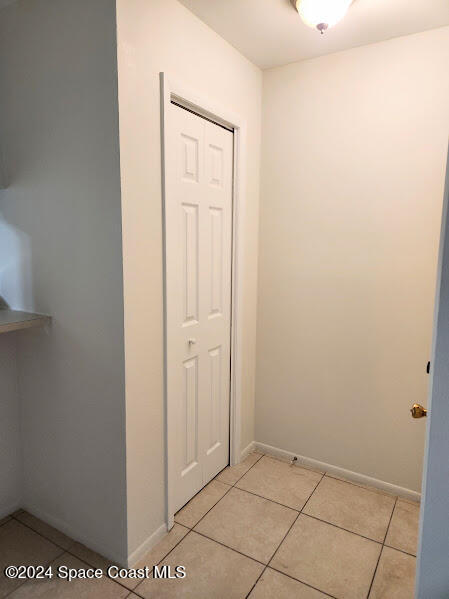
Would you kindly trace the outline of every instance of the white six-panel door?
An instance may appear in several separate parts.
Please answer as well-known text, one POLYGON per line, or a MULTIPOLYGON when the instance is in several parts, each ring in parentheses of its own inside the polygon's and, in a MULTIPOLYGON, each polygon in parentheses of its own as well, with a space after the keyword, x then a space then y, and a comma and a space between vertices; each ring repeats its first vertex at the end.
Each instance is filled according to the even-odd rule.
POLYGON ((166 308, 166 351, 168 418, 175 419, 168 425, 177 433, 172 436, 173 467, 170 473, 171 477, 173 512, 183 505, 221 470, 229 462, 229 413, 232 229, 233 137, 233 133, 172 103, 165 145, 166 176, 165 203, 166 308))

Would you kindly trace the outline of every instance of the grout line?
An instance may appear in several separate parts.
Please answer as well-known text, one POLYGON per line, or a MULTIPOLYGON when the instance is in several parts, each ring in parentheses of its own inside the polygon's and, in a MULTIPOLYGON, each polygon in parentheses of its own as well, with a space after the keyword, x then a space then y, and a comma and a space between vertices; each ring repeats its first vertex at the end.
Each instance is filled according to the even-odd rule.
MULTIPOLYGON (((23 522, 14 516, 11 516, 11 519, 26 527, 27 528, 51 543, 65 552, 68 550, 64 547, 57 543, 53 540, 34 528, 28 524, 24 522, 23 522)), ((76 543, 75 542, 74 539, 72 544, 76 543)))
MULTIPOLYGON (((290 506, 281 503, 243 488, 234 485, 237 489, 267 500, 271 502, 309 517, 334 527, 378 544, 381 544, 413 557, 417 556, 392 546, 386 545, 384 541, 380 541, 353 531, 323 519, 305 512, 304 511, 310 499, 326 476, 327 477, 332 478, 340 482, 347 483, 360 488, 365 489, 369 492, 372 489, 355 483, 330 476, 325 471, 322 475, 303 507, 299 510, 290 506)), ((400 498, 374 488, 373 492, 381 494, 394 499, 394 501, 389 523, 385 535, 385 540, 387 535, 390 522, 397 502, 400 498)), ((286 463, 281 460, 277 460, 284 463, 286 463)))
POLYGON ((325 592, 318 588, 308 583, 307 583, 300 579, 293 577, 292 575, 282 571, 272 566, 267 566, 267 569, 270 569, 291 579, 319 592, 327 597, 331 599, 338 599, 338 598, 325 592))
MULTIPOLYGON (((262 454, 259 459, 255 461, 247 471, 232 485, 227 485, 230 487, 229 488, 223 496, 204 514, 195 524, 190 530, 193 530, 206 516, 230 491, 234 488, 237 483, 244 476, 256 465, 263 456, 262 454)), ((222 482, 218 479, 217 478, 218 482, 222 482)), ((212 479, 216 481, 216 478, 212 479)), ((228 483, 223 483, 226 484, 228 483)))
POLYGON ((320 479, 315 486, 309 496, 301 509, 298 513, 295 519, 287 531, 283 538, 274 552, 267 565, 270 565, 280 547, 283 543, 285 539, 303 511, 310 499, 319 485, 323 479, 325 475, 324 472, 320 479))
MULTIPOLYGON (((175 521, 180 526, 185 527, 188 531, 156 564, 161 564, 192 531, 199 535, 264 566, 263 570, 246 596, 247 599, 265 572, 269 568, 305 585, 311 588, 326 594, 325 592, 286 573, 270 565, 279 549, 301 514, 381 545, 381 549, 373 575, 367 597, 369 598, 384 547, 388 547, 406 555, 417 558, 415 555, 390 546, 385 543, 399 497, 374 489, 374 491, 395 498, 388 525, 382 542, 377 541, 306 513, 304 511, 309 501, 325 477, 371 491, 369 487, 332 476, 326 472, 321 473, 322 475, 302 507, 299 511, 286 505, 257 494, 237 486, 239 482, 266 454, 260 454, 260 456, 232 485, 219 480, 217 476, 213 479, 229 487, 220 499, 191 527, 175 521), (271 557, 267 564, 243 553, 194 529, 206 516, 233 488, 261 498, 296 512, 297 515, 271 557)), ((11 521, 16 521, 44 539, 50 542, 62 551, 45 565, 50 565, 66 553, 92 567, 97 567, 96 565, 79 557, 71 551, 72 544, 67 548, 63 547, 47 536, 18 519, 15 515, 11 514, 9 518, 0 525, 1 526, 11 521)), ((134 588, 130 589, 119 581, 110 579, 129 592, 126 599, 134 593, 140 597, 137 589, 144 581, 139 582, 134 588)), ((24 584, 25 580, 4 597, 8 597, 24 584)), ((336 599, 331 595, 327 594, 329 598, 336 599)), ((202 491, 203 487, 194 497, 202 491)))
MULTIPOLYGON (((97 565, 87 561, 74 553, 70 550, 77 542, 69 537, 73 542, 69 548, 65 548, 60 545, 42 533, 36 530, 27 524, 18 519, 12 515, 10 519, 14 520, 32 531, 57 547, 63 551, 53 559, 47 565, 51 564, 62 556, 66 553, 74 557, 80 561, 93 568, 97 568, 97 565)), ((129 590, 129 587, 127 587, 118 580, 107 577, 107 578, 126 589, 129 590)), ((114 564, 111 560, 110 565, 114 564)), ((103 558, 107 561, 107 558, 103 558)), ((24 584, 26 581, 24 579, 24 584)), ((16 587, 16 589, 20 587, 16 587)))
POLYGON ((322 519, 304 512, 303 515, 305 516, 334 527, 338 529, 349 533, 364 539, 368 540, 377 544, 383 545, 383 542, 381 541, 376 540, 356 532, 350 530, 328 521, 322 519))
POLYGON ((280 546, 283 542, 293 526, 299 517, 303 512, 304 509, 307 505, 310 499, 320 484, 324 477, 324 473, 320 479, 317 483, 304 504, 301 509, 299 511, 297 516, 289 529, 271 558, 269 564, 272 561, 280 546))
MULTIPOLYGON (((265 454, 259 454, 260 456, 250 467, 250 468, 241 475, 231 486, 235 486, 253 467, 263 458, 265 454)), ((219 482, 221 482, 223 481, 220 481, 218 478, 219 482)), ((226 483, 224 484, 228 484, 230 483, 226 483)))
POLYGON ((265 565, 260 574, 256 579, 254 583, 251 587, 249 591, 245 597, 245 599, 248 599, 255 587, 258 583, 261 578, 265 572, 268 566, 266 565, 265 565))
POLYGON ((384 542, 384 547, 394 550, 414 558, 417 558, 417 555, 407 552, 403 550, 397 549, 397 548, 392 546, 385 543, 384 542))
MULTIPOLYGON (((11 597, 13 593, 14 593, 20 588, 27 583, 31 579, 24 579, 21 583, 5 595, 4 598, 11 597)), ((42 565, 46 568, 53 564, 59 558, 64 555, 65 551, 65 550, 59 554, 49 561, 42 565)), ((58 546, 57 547, 61 549, 61 548, 62 547, 58 546)), ((39 535, 42 536, 44 535, 39 535)))
POLYGON ((264 499, 287 509, 300 513, 300 510, 279 502, 275 500, 273 500, 264 496, 240 487, 235 486, 235 489, 239 490, 257 497, 264 499))
POLYGON ((320 483, 324 477, 324 473, 310 494, 308 498, 304 504, 301 510, 297 514, 295 518, 283 537, 269 560, 265 567, 251 588, 245 599, 248 599, 249 595, 250 595, 269 565, 272 561, 277 552, 285 540, 287 536, 299 517, 302 511, 320 483))
MULTIPOLYGON (((229 489, 227 489, 225 493, 219 498, 217 502, 213 504, 195 524, 191 527, 176 521, 176 518, 175 521, 176 523, 185 527, 189 529, 190 531, 194 529, 213 508, 230 492, 233 487, 229 485, 229 489)), ((205 488, 203 487, 202 491, 205 488)), ((188 503, 185 505, 188 505, 189 501, 188 503)), ((183 509, 182 507, 181 510, 183 509)))
POLYGON ((370 585, 368 590, 367 599, 369 599, 374 582, 377 572, 380 561, 381 556, 383 551, 383 546, 382 544, 381 550, 378 557, 376 564, 371 581, 370 585))
POLYGON ((8 516, 4 517, 2 522, 0 522, 0 527, 5 525, 7 522, 11 521, 12 517, 13 516, 8 516))
POLYGON ((367 599, 369 599, 374 582, 374 581, 378 568, 383 551, 388 533, 391 523, 396 506, 398 499, 398 497, 396 497, 387 527, 382 544, 381 550, 378 557, 370 585, 367 596, 367 599))
MULTIPOLYGON (((30 530, 44 539, 50 542, 57 547, 63 551, 58 555, 50 562, 47 564, 50 564, 57 559, 66 553, 74 557, 84 563, 92 567, 96 568, 96 565, 85 560, 81 558, 69 549, 76 543, 72 538, 73 544, 67 548, 63 547, 57 543, 52 539, 44 535, 44 534, 18 519, 15 515, 11 514, 9 519, 2 523, 2 525, 8 523, 6 522, 15 521, 24 526, 30 530)), ((207 514, 223 498, 235 485, 235 482, 232 486, 226 483, 222 483, 230 487, 226 492, 206 513, 195 525, 196 526, 207 514)), ((158 563, 157 565, 161 563, 161 561, 165 559, 177 546, 189 533, 185 534, 167 553, 158 563)), ((137 588, 143 581, 139 582, 139 584, 131 590, 126 586, 117 580, 111 580, 111 581, 130 591, 130 593, 134 592, 137 588)), ((236 482, 237 482, 263 457, 263 453, 251 466, 236 482)), ((193 528, 188 527, 180 523, 176 524, 183 526, 191 532, 193 528)), ((13 590, 15 591, 27 581, 25 579, 22 584, 17 587, 13 590)), ((22 510, 20 513, 24 512, 26 510, 22 510)), ((201 489, 196 495, 201 492, 201 489)), ((126 596, 127 597, 130 595, 126 596)))
MULTIPOLYGON (((71 552, 70 550, 66 550, 66 553, 75 558, 79 561, 95 569, 99 567, 99 566, 86 560, 71 552)), ((111 578, 107 575, 102 566, 100 568, 104 572, 106 579, 110 580, 110 581, 114 582, 120 586, 131 592, 134 590, 131 590, 121 582, 120 583, 121 578, 115 579, 111 578)), ((120 568, 122 567, 110 560, 109 565, 115 565, 120 568)), ((109 560, 98 554, 101 557, 107 561, 109 560)), ((125 596, 128 597, 129 595, 125 596)))
MULTIPOLYGON (((223 482, 218 478, 222 471, 214 477, 213 481, 214 480, 218 480, 216 481, 223 483, 221 484, 226 484, 231 487, 235 487, 238 482, 257 464, 264 456, 264 454, 260 454, 260 456, 237 480, 233 483, 232 484, 223 482)), ((231 466, 227 466, 230 467, 231 469, 231 466)), ((224 470, 227 468, 223 469, 224 470)))
MULTIPOLYGON (((89 566, 89 567, 97 569, 99 566, 84 559, 73 553, 69 550, 66 550, 65 552, 79 561, 89 566)), ((122 587, 131 592, 134 590, 131 590, 121 582, 120 583, 120 578, 116 579, 110 578, 106 573, 106 572, 101 565, 100 569, 103 570, 106 579, 117 584, 122 587)), ((122 567, 112 561, 108 561, 108 565, 115 565, 120 568, 122 567)), ((98 555, 107 561, 109 560, 98 554, 98 555)), ((124 598, 126 599, 129 595, 124 598)))
MULTIPOLYGON (((181 538, 155 565, 157 565, 161 564, 172 551, 193 531, 189 528, 184 526, 185 525, 181 525, 188 529, 188 533, 181 538)), ((136 592, 137 588, 147 579, 143 579, 134 587, 133 592, 136 592)), ((177 524, 180 525, 178 522, 177 524)))
POLYGON ((310 494, 308 498, 301 509, 300 512, 301 513, 303 512, 312 496, 315 492, 323 480, 325 476, 325 473, 323 473, 320 479, 310 494))
MULTIPOLYGON (((229 488, 224 494, 205 514, 195 523, 193 527, 189 527, 175 520, 176 524, 183 526, 190 531, 180 539, 165 555, 156 565, 160 565, 163 560, 165 560, 172 551, 192 532, 194 532, 219 544, 238 553, 241 553, 227 546, 214 539, 211 539, 205 535, 193 529, 203 520, 203 519, 231 490, 240 479, 256 465, 263 456, 265 454, 260 454, 260 456, 250 467, 234 484, 224 483, 217 478, 218 474, 211 480, 216 480, 221 483, 227 485, 229 488)), ((134 593, 137 588, 141 585, 143 581, 141 581, 134 589, 134 593)), ((193 497, 195 497, 206 487, 204 487, 193 497)), ((244 554, 240 554, 246 557, 250 557, 244 554)), ((193 498, 186 504, 187 505, 193 498)), ((254 559, 253 557, 249 559, 254 559)), ((258 561, 257 559, 253 561, 258 561)))
POLYGON ((302 507, 300 511, 302 514, 312 496, 316 491, 321 484, 324 479, 327 473, 323 472, 321 477, 310 494, 306 501, 302 507))
POLYGON ((253 557, 227 545, 222 542, 212 538, 203 533, 193 530, 191 532, 199 535, 220 545, 224 547, 241 555, 246 558, 256 562, 265 567, 267 566, 267 564, 258 559, 253 557))
POLYGON ((388 535, 388 532, 390 527, 394 512, 395 511, 398 499, 399 498, 396 498, 390 516, 388 524, 384 537, 382 545, 383 544, 385 544, 386 539, 388 535))
MULTIPOLYGON (((131 590, 129 595, 127 595, 125 599, 128 599, 132 594, 141 599, 145 599, 144 596, 137 592, 136 589, 138 587, 136 587, 132 590, 131 590)), ((151 579, 146 579, 149 580, 151 579)), ((142 580, 141 582, 143 582, 142 580)), ((141 584, 140 582, 139 584, 141 584)))
MULTIPOLYGON (((156 564, 153 565, 158 565, 162 563, 162 561, 166 559, 166 558, 192 531, 192 529, 188 529, 188 532, 180 539, 177 542, 156 564)), ((137 588, 138 584, 135 588, 137 588)))
MULTIPOLYGON (((239 482, 260 460, 266 454, 261 454, 260 458, 236 481, 231 485, 224 483, 230 487, 226 492, 198 521, 192 528, 186 527, 189 528, 189 532, 194 532, 220 545, 254 561, 263 565, 263 570, 246 596, 248 598, 263 575, 268 567, 292 579, 323 593, 325 592, 279 570, 272 566, 271 564, 276 554, 294 525, 301 514, 339 529, 378 544, 382 545, 382 547, 374 573, 370 588, 371 589, 384 544, 387 535, 398 497, 382 491, 379 493, 387 496, 394 497, 394 502, 389 522, 384 538, 384 543, 354 532, 306 513, 304 511, 308 503, 315 492, 326 476, 330 478, 334 478, 326 472, 321 472, 321 477, 310 494, 303 506, 299 511, 286 505, 267 498, 237 486, 239 482), (232 488, 234 488, 262 498, 298 513, 295 519, 289 528, 270 559, 268 564, 264 564, 258 560, 239 551, 194 529, 216 505, 229 493, 232 488)), ((355 486, 359 488, 364 488, 370 492, 369 488, 352 482, 335 478, 335 480, 355 486)), ((185 535, 166 555, 163 559, 165 559, 173 549, 188 535, 185 535)), ((333 599, 336 599, 331 595, 327 595, 333 599)), ((379 492, 377 489, 372 492, 379 492)), ((394 548, 394 549, 401 552, 401 550, 394 548)), ((219 479, 215 479, 221 482, 219 479)))

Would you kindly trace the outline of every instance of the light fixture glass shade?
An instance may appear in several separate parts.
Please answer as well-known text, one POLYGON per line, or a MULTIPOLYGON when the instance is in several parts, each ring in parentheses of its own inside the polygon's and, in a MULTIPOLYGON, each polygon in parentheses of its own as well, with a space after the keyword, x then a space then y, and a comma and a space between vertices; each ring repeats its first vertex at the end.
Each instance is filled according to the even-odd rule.
POLYGON ((353 0, 296 0, 296 7, 304 23, 313 28, 317 28, 322 32, 329 27, 331 27, 340 21, 345 15, 353 0))

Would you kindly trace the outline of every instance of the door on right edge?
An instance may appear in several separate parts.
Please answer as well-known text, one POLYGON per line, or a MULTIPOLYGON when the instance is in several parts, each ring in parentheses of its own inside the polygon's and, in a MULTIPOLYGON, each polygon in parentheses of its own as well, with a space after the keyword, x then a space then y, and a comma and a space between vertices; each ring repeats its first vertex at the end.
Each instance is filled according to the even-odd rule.
POLYGON ((449 157, 448 157, 438 265, 430 378, 430 387, 428 405, 426 449, 425 453, 416 585, 416 599, 449 599, 449 593, 449 215, 448 211, 449 193, 449 157))

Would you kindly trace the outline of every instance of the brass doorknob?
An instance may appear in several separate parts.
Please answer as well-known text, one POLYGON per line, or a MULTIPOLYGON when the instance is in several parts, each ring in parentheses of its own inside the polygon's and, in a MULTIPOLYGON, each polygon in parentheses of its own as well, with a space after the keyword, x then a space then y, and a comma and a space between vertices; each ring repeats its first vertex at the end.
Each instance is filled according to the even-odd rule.
POLYGON ((427 411, 422 405, 418 404, 414 404, 410 411, 413 418, 419 418, 426 417, 427 415, 427 411))

